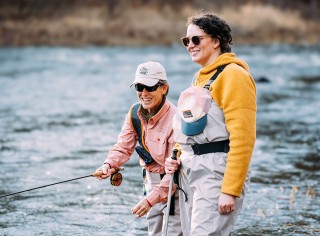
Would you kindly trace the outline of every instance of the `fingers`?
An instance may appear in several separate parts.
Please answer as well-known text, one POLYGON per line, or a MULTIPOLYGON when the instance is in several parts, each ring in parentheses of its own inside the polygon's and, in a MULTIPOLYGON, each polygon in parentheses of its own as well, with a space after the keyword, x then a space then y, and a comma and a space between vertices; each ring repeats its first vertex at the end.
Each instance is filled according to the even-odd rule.
POLYGON ((234 212, 235 209, 231 207, 219 207, 218 210, 221 215, 225 215, 230 214, 233 212, 234 212))
POLYGON ((134 208, 131 209, 132 214, 136 214, 136 213, 139 209, 140 207, 138 203, 134 208))
POLYGON ((138 219, 139 218, 143 216, 148 213, 151 208, 148 204, 146 200, 144 199, 143 199, 131 210, 133 215, 134 213, 138 219))
POLYGON ((136 218, 139 218, 143 216, 148 213, 148 210, 144 208, 140 208, 135 211, 131 211, 133 212, 131 213, 136 215, 136 218))
POLYGON ((218 209, 219 213, 223 215, 233 213, 235 209, 235 196, 229 195, 230 194, 221 193, 219 197, 218 205, 218 209))
POLYGON ((99 180, 103 180, 109 177, 111 175, 101 175, 97 177, 99 180))
POLYGON ((165 172, 168 174, 173 174, 178 168, 180 164, 180 159, 174 160, 173 159, 169 157, 169 158, 166 159, 165 164, 165 172))
POLYGON ((110 172, 110 165, 108 164, 103 164, 101 167, 102 170, 105 175, 106 175, 110 174, 108 175, 112 174, 108 172, 110 172))
MULTIPOLYGON (((101 172, 102 170, 100 166, 98 169, 96 169, 95 173, 101 172)), ((102 176, 94 175, 97 179, 101 180, 104 178, 100 177, 102 176)))
POLYGON ((100 180, 102 180, 108 178, 111 174, 111 170, 109 164, 104 164, 101 166, 97 169, 96 169, 95 173, 101 172, 104 174, 100 175, 96 175, 95 177, 100 180))

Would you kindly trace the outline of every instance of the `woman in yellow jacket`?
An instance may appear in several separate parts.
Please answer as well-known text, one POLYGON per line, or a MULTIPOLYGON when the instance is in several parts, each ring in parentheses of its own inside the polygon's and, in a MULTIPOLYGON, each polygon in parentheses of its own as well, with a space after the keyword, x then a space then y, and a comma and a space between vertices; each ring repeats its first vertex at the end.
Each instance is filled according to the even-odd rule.
POLYGON ((181 196, 180 207, 183 232, 185 236, 192 235, 230 235, 231 230, 240 212, 250 179, 250 162, 254 147, 256 135, 256 90, 254 81, 250 74, 248 66, 245 62, 237 58, 235 54, 231 52, 232 37, 230 33, 231 29, 225 21, 214 14, 201 14, 189 18, 187 25, 187 35, 181 39, 190 55, 193 62, 199 63, 202 67, 196 75, 193 82, 193 86, 182 92, 178 102, 178 111, 173 120, 174 140, 179 146, 181 153, 180 157, 177 161, 167 158, 165 164, 167 173, 172 174, 180 165, 179 174, 180 186, 186 193, 189 198, 184 199, 184 194, 180 191, 181 196))

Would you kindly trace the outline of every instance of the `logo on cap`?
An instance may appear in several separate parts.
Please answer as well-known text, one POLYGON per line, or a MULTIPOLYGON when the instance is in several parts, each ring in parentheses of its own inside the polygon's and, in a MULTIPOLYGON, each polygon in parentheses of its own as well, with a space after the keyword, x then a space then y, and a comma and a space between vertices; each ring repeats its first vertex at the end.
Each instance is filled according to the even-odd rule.
POLYGON ((191 110, 186 110, 184 111, 183 112, 183 116, 184 118, 188 118, 193 117, 191 110))
POLYGON ((148 69, 145 67, 140 68, 140 72, 139 70, 140 74, 147 75, 148 73, 148 69))

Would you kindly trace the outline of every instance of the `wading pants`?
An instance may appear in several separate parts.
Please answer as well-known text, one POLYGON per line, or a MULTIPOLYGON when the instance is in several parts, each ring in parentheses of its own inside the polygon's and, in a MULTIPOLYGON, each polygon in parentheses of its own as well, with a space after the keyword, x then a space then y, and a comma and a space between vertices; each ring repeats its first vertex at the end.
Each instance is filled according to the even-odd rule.
POLYGON ((180 186, 186 193, 188 197, 188 201, 186 203, 183 191, 178 191, 180 195, 180 203, 182 226, 184 236, 227 236, 231 234, 231 230, 240 212, 245 194, 250 180, 250 170, 249 170, 241 196, 236 199, 235 211, 227 215, 221 215, 218 211, 218 201, 227 159, 227 153, 212 153, 201 155, 194 155, 191 148, 188 150, 183 150, 181 157, 180 155, 181 160, 180 173, 179 171, 180 186))
MULTIPOLYGON (((167 206, 166 208, 167 203, 159 203, 154 205, 148 213, 146 217, 148 221, 148 232, 149 236, 160 236, 165 234, 162 234, 163 228, 165 224, 165 217, 167 210, 167 206)), ((175 193, 175 214, 169 216, 167 235, 170 236, 181 236, 182 234, 180 215, 179 202, 179 195, 177 190, 175 193)), ((153 189, 155 185, 159 184, 161 180, 159 173, 153 173, 146 171, 145 186, 147 194, 153 189)))

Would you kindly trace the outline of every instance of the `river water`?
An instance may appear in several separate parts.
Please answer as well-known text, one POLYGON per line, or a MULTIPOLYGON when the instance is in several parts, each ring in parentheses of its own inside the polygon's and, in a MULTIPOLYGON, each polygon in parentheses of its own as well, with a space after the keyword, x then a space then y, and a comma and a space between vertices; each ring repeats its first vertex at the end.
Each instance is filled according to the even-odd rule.
MULTIPOLYGON (((193 75, 199 68, 189 57, 185 49, 179 46, 168 47, 130 48, 102 48, 98 47, 80 48, 48 47, 0 48, 0 195, 11 193, 91 174, 104 160, 108 151, 116 141, 126 113, 133 102, 137 101, 135 93, 130 87, 137 65, 148 60, 160 61, 166 68, 170 84, 169 99, 176 104, 180 92, 190 85, 193 75)), ((253 178, 242 211, 234 228, 233 235, 320 235, 320 121, 320 46, 301 46, 273 45, 269 46, 241 46, 233 47, 238 56, 248 62, 253 76, 257 82, 257 139, 252 161, 253 178)), ((142 178, 136 154, 134 154, 123 170, 123 183, 118 187, 112 187, 108 181, 99 181, 91 177, 52 186, 0 199, 0 235, 147 235, 146 219, 137 219, 131 215, 131 209, 142 197, 142 178)))

